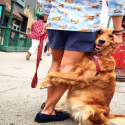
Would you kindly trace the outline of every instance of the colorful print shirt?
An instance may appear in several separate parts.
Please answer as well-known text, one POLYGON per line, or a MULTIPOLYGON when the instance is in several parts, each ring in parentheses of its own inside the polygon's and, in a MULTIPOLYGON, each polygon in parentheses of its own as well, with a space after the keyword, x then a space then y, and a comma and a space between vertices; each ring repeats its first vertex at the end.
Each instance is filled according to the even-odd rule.
MULTIPOLYGON (((99 26, 100 22, 100 18, 99 16, 101 12, 103 0, 42 0, 43 13, 49 15, 47 22, 47 29, 52 29, 63 30, 74 31, 93 32, 100 30, 102 28, 99 26)), ((106 2, 108 6, 109 10, 109 16, 123 16, 124 14, 124 0, 107 0, 106 2)))

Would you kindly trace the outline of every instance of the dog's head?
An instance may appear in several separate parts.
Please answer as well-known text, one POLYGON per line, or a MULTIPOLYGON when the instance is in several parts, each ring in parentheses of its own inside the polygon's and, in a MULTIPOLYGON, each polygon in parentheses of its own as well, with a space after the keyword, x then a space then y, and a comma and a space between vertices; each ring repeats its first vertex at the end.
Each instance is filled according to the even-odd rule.
POLYGON ((117 50, 112 47, 113 41, 113 30, 109 29, 103 29, 99 31, 98 32, 97 37, 95 43, 95 48, 94 52, 96 52, 102 55, 106 55, 114 53, 114 52, 117 50))

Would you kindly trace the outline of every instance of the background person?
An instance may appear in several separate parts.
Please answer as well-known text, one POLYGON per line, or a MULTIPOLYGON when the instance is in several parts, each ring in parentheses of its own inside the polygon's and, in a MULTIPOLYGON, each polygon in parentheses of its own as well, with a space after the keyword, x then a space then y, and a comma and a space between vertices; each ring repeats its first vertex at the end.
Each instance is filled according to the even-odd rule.
MULTIPOLYGON (((78 0, 70 1, 62 0, 58 0, 50 2, 46 2, 46 0, 43 0, 43 6, 44 20, 48 19, 47 20, 47 24, 46 25, 48 30, 49 45, 52 51, 52 64, 49 70, 49 72, 54 72, 58 71, 59 66, 60 68, 60 72, 69 73, 67 72, 71 72, 75 71, 73 69, 76 64, 80 62, 86 51, 87 52, 92 52, 94 48, 94 43, 96 38, 97 32, 97 31, 101 29, 99 25, 100 21, 99 14, 100 16, 102 5, 102 0, 96 0, 92 2, 92 0, 78 0), (48 13, 51 6, 52 6, 50 14, 48 13), (81 6, 78 6, 78 2, 79 4, 81 6)), ((59 112, 54 109, 54 108, 57 103, 66 90, 67 90, 68 86, 64 84, 59 84, 61 85, 48 87, 47 99, 45 103, 43 103, 42 107, 42 111, 37 114, 35 120, 37 122, 42 122, 59 121, 67 119, 69 117, 64 113, 59 112)), ((114 30, 115 31, 113 36, 114 42, 112 46, 115 48, 118 48, 122 42, 122 29, 121 25, 122 21, 122 18, 124 14, 124 10, 123 3, 124 5, 124 0, 108 0, 107 5, 108 3, 109 11, 109 16, 111 16, 112 17, 114 30)))
POLYGON ((47 36, 46 42, 47 52, 47 56, 50 56, 51 54, 51 48, 49 47, 49 43, 48 38, 47 36))
MULTIPOLYGON (((26 59, 29 60, 31 56, 38 47, 40 42, 40 34, 42 33, 44 24, 44 17, 45 16, 41 15, 39 16, 40 20, 33 22, 31 26, 31 33, 27 34, 28 37, 32 39, 32 45, 29 50, 26 56, 26 59)), ((46 44, 44 39, 43 44, 43 48, 44 48, 46 44)), ((43 50, 44 52, 44 49, 43 50)))

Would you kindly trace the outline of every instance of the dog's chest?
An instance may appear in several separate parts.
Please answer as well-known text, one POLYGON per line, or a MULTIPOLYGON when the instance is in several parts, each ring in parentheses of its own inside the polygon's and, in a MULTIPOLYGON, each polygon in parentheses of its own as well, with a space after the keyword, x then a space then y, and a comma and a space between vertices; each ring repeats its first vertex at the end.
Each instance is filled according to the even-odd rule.
POLYGON ((109 71, 113 71, 115 68, 115 61, 113 57, 111 56, 91 56, 93 57, 88 57, 93 63, 94 61, 94 63, 96 67, 97 72, 98 71, 102 71, 106 72, 109 71))
POLYGON ((115 61, 113 57, 109 56, 110 57, 106 56, 100 56, 98 60, 98 63, 101 71, 114 71, 115 67, 115 61))

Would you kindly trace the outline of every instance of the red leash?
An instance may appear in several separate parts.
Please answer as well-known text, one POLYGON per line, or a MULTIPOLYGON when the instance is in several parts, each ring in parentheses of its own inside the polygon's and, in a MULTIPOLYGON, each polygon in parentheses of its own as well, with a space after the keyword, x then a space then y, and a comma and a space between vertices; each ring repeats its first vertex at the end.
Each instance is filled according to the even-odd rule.
POLYGON ((37 84, 37 78, 38 80, 37 75, 37 69, 38 69, 41 57, 43 48, 43 41, 46 35, 47 34, 42 34, 40 38, 40 43, 38 48, 37 57, 36 67, 36 71, 34 76, 32 80, 31 86, 32 88, 36 88, 37 84))

